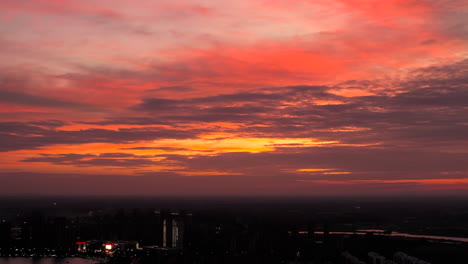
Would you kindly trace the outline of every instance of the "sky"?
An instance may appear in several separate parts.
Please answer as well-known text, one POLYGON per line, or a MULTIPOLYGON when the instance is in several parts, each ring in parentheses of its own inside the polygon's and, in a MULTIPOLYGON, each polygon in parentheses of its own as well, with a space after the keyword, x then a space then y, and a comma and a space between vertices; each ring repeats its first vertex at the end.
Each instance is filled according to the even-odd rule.
POLYGON ((468 189, 468 3, 464 0, 141 0, 1 0, 0 9, 0 192, 5 195, 32 195, 271 196, 402 195, 467 194, 468 189))

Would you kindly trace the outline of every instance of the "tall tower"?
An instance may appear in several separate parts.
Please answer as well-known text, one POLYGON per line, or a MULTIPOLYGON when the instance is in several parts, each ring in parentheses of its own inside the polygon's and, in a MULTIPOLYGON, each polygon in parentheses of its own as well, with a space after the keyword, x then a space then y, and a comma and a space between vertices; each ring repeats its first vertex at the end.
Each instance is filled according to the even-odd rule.
POLYGON ((163 220, 163 240, 162 247, 178 248, 183 248, 184 224, 184 219, 177 214, 167 214, 163 220))
POLYGON ((172 221, 172 247, 175 248, 182 248, 183 246, 184 226, 184 224, 183 219, 179 218, 173 218, 172 221))

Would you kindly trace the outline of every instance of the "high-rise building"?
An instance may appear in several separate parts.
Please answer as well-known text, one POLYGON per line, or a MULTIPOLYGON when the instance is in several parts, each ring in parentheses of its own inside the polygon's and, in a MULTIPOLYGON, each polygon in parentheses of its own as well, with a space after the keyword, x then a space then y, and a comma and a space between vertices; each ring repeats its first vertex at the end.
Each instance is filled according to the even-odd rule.
POLYGON ((184 226, 185 228, 184 221, 184 217, 176 213, 164 214, 163 225, 163 237, 162 246, 170 248, 183 248, 184 226))
POLYGON ((348 252, 344 252, 342 253, 343 263, 346 264, 366 264, 365 262, 360 260, 356 257, 352 255, 348 252))
POLYGON ((5 221, 1 221, 0 224, 0 254, 5 252, 8 251, 11 245, 11 224, 5 221))
POLYGON ((371 264, 385 264, 386 258, 382 256, 377 253, 373 252, 369 252, 368 255, 368 263, 371 264))
POLYGON ((431 264, 428 262, 424 261, 412 256, 410 256, 402 252, 398 252, 394 254, 394 262, 396 262, 398 264, 431 264))
POLYGON ((369 252, 368 255, 368 263, 371 264, 396 264, 393 260, 389 260, 382 256, 377 253, 373 252, 369 252))

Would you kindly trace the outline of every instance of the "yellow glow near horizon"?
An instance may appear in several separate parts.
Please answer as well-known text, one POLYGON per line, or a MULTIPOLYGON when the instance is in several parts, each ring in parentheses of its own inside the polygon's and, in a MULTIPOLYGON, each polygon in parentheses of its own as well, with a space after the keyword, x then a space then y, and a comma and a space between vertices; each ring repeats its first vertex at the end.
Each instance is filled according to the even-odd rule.
MULTIPOLYGON (((124 167, 115 165, 97 164, 92 166, 77 164, 64 162, 60 164, 48 162, 29 162, 27 167, 33 167, 35 171, 45 173, 49 172, 72 173, 99 173, 106 174, 115 172, 132 174, 139 169, 158 171, 166 171, 176 169, 184 169, 177 162, 165 159, 164 154, 171 154, 189 156, 198 156, 217 155, 225 153, 242 152, 251 153, 272 152, 278 148, 321 147, 339 144, 339 141, 321 141, 317 139, 305 138, 272 138, 238 137, 234 134, 224 133, 210 133, 195 139, 165 139, 124 144, 104 143, 93 143, 73 145, 56 145, 30 150, 19 150, 10 152, 6 155, 9 160, 9 170, 21 170, 26 163, 20 161, 30 158, 44 157, 41 155, 65 155, 70 154, 93 155, 89 157, 80 157, 81 161, 103 158, 108 159, 145 159, 161 163, 157 165, 148 164, 144 166, 124 167), (105 153, 113 153, 132 154, 127 157, 99 157, 105 153)), ((231 173, 208 171, 190 171, 182 173, 188 176, 197 175, 233 175, 231 173)))
POLYGON ((295 171, 302 172, 322 172, 331 171, 335 169, 326 169, 314 168, 311 168, 307 169, 299 169, 295 171))

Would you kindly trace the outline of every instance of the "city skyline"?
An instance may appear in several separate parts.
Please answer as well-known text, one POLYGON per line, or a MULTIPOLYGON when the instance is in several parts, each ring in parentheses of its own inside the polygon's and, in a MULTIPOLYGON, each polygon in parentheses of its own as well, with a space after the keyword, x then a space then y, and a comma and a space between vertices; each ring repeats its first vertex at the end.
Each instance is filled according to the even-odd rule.
POLYGON ((297 1, 268 0, 222 1, 196 0, 164 1, 141 1, 42 0, 12 1, 0 1, 0 192, 5 195, 133 195, 214 196, 419 195, 465 195, 468 188, 468 52, 466 16, 468 9, 466 1, 341 0, 297 1))

